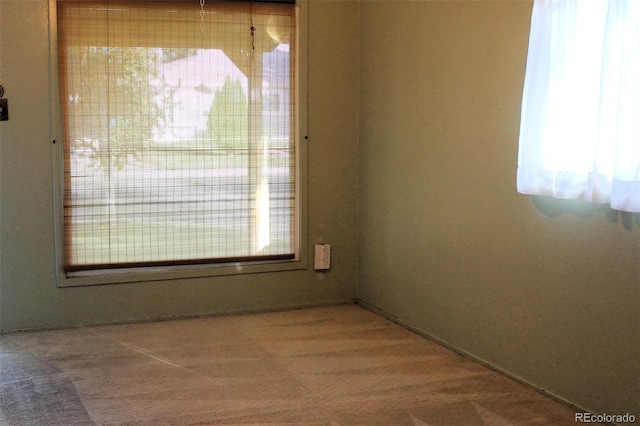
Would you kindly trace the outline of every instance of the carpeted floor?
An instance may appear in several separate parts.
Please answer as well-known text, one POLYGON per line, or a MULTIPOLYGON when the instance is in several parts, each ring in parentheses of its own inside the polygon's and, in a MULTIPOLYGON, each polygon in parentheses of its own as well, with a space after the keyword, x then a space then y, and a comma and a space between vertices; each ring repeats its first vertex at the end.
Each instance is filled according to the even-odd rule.
POLYGON ((574 425, 574 410, 402 328, 356 305, 344 305, 293 311, 39 332, 0 335, 0 425, 191 425, 222 424, 387 425, 574 425))

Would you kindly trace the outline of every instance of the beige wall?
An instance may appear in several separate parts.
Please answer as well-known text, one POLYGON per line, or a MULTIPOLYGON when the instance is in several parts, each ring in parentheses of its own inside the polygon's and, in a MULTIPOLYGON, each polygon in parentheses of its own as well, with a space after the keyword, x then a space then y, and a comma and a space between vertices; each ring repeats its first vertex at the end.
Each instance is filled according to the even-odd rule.
POLYGON ((283 272, 71 288, 56 288, 54 248, 52 149, 52 120, 56 119, 50 107, 50 97, 55 89, 49 64, 49 5, 47 0, 0 0, 0 82, 6 90, 5 97, 9 100, 10 120, 0 124, 0 330, 64 327, 90 323, 120 322, 214 313, 265 310, 350 301, 354 298, 357 279, 357 73, 357 2, 315 2, 309 9, 308 35, 309 39, 308 107, 308 245, 321 238, 333 246, 332 270, 320 276, 311 269, 283 272))
POLYGON ((580 203, 536 199, 516 193, 515 182, 520 107, 532 3, 528 1, 362 1, 360 13, 360 298, 405 323, 555 395, 597 413, 634 413, 639 418, 640 343, 639 324, 640 298, 640 217, 580 203))

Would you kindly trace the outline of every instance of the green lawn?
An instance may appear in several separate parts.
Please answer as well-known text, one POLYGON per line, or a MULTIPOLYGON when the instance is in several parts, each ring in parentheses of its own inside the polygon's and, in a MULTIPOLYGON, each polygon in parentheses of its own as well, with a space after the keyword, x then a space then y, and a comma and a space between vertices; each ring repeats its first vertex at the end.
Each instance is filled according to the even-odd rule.
MULTIPOLYGON (((73 264, 102 264, 124 262, 146 262, 193 259, 210 259, 224 257, 245 256, 249 255, 249 230, 225 228, 208 224, 199 224, 187 222, 151 223, 144 223, 132 220, 123 221, 116 224, 88 225, 79 224, 72 227, 73 264)), ((272 234, 271 247, 288 247, 288 236, 272 234)))

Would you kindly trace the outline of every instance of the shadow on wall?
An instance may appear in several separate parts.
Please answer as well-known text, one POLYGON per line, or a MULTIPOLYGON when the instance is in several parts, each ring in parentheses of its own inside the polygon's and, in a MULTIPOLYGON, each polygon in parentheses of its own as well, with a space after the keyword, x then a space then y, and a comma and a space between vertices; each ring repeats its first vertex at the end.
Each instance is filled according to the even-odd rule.
POLYGON ((557 199, 543 196, 533 196, 533 204, 543 213, 549 217, 555 217, 564 213, 568 213, 579 217, 588 218, 592 217, 598 213, 603 212, 609 220, 614 223, 622 223, 625 229, 629 230, 633 230, 635 221, 636 227, 640 228, 640 213, 634 213, 621 211, 612 209, 607 205, 592 204, 584 201, 574 200, 557 199))

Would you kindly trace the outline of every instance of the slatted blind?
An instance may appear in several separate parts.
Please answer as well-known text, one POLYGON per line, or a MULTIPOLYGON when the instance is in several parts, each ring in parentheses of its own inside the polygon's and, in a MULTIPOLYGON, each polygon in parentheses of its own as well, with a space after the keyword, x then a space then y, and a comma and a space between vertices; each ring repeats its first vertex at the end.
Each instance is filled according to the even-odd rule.
POLYGON ((284 259, 295 259, 297 243, 296 120, 296 13, 294 5, 230 1, 144 1, 95 1, 57 0, 58 32, 64 159, 64 223, 66 271, 181 264, 284 259))

